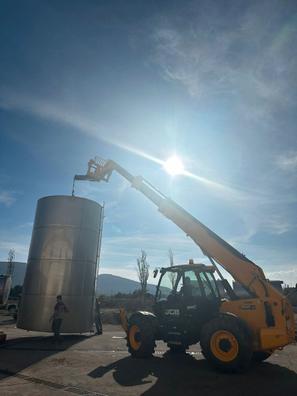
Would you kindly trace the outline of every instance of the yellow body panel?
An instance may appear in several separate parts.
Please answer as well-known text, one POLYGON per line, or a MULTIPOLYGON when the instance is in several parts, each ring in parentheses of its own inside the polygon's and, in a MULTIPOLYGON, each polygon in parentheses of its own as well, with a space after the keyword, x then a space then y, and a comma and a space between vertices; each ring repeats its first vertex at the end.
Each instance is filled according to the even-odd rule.
POLYGON ((125 308, 121 308, 120 311, 120 321, 123 328, 128 335, 128 323, 127 314, 125 308))
POLYGON ((282 330, 284 329, 272 328, 262 328, 264 329, 260 329, 260 335, 261 349, 263 350, 280 348, 290 343, 287 333, 282 330))
POLYGON ((226 313, 231 313, 242 319, 246 323, 253 335, 253 350, 258 351, 271 350, 280 348, 295 341, 295 328, 293 311, 291 306, 283 296, 281 303, 279 300, 275 301, 268 299, 264 301, 260 299, 245 299, 229 301, 223 301, 219 311, 226 313), (268 303, 272 309, 273 318, 275 322, 274 326, 267 326, 264 302, 268 303))

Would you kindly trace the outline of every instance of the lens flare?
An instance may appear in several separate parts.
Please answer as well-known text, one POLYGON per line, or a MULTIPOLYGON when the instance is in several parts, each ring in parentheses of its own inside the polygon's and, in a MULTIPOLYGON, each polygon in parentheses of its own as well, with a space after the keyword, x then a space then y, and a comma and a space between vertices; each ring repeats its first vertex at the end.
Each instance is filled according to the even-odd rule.
POLYGON ((173 176, 183 174, 184 172, 184 166, 182 160, 178 157, 174 155, 167 159, 164 163, 164 168, 169 174, 173 176))

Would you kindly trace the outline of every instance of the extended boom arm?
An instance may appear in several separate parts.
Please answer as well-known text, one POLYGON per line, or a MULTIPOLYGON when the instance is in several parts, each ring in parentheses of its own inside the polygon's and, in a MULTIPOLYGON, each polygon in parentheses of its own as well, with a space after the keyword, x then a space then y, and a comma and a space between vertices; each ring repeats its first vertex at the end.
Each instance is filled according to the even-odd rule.
POLYGON ((102 160, 90 160, 88 164, 88 171, 86 175, 76 175, 74 180, 103 181, 108 181, 113 171, 117 171, 122 176, 130 182, 132 186, 142 193, 157 206, 160 212, 172 221, 188 235, 201 249, 205 255, 212 258, 217 262, 238 281, 255 296, 262 298, 272 297, 277 292, 266 280, 262 269, 252 262, 199 221, 184 209, 169 198, 164 195, 140 176, 135 177, 115 162, 111 160, 106 161, 102 160))

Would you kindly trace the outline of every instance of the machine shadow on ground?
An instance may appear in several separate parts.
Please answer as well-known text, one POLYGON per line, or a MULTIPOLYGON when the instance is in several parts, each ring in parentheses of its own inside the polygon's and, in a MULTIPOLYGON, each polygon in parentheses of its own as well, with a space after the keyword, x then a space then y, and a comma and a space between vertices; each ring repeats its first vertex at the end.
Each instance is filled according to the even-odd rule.
POLYGON ((255 366, 251 367, 249 371, 243 374, 224 374, 214 371, 204 359, 198 360, 193 357, 189 354, 180 356, 175 356, 169 353, 165 353, 162 357, 154 357, 150 359, 134 359, 130 357, 126 357, 106 366, 101 366, 90 372, 88 375, 93 378, 101 378, 108 373, 112 371, 114 380, 120 385, 126 387, 132 387, 142 385, 147 389, 140 395, 147 396, 166 394, 166 395, 193 396, 201 395, 205 396, 209 395, 232 396, 238 395, 242 396, 246 395, 277 396, 288 394, 296 394, 297 384, 297 374, 291 370, 275 364, 269 363, 262 363, 255 366), (153 384, 148 389, 149 383, 153 384))
POLYGON ((60 342, 55 342, 51 336, 22 337, 9 340, 4 344, 1 345, 0 350, 0 381, 8 377, 12 376, 25 369, 55 354, 68 349, 74 345, 84 341, 91 336, 83 335, 62 335, 60 342), (28 353, 21 355, 18 353, 21 351, 28 351, 28 353))

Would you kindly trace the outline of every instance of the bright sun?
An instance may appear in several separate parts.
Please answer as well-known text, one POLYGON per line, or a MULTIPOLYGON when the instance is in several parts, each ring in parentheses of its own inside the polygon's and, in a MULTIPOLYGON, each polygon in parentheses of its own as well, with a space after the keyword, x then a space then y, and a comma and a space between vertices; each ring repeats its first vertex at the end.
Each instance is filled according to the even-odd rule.
POLYGON ((167 159, 164 163, 164 168, 169 174, 173 176, 181 174, 184 172, 184 166, 182 160, 178 157, 174 155, 167 159))

